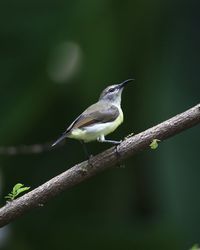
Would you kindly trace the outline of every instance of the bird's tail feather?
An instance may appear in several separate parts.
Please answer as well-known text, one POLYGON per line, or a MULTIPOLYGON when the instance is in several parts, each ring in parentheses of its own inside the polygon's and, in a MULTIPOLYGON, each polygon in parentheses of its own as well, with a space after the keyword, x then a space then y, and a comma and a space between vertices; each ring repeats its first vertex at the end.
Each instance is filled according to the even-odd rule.
POLYGON ((62 136, 55 141, 52 145, 52 147, 53 147, 60 142, 66 138, 66 134, 63 134, 62 136))

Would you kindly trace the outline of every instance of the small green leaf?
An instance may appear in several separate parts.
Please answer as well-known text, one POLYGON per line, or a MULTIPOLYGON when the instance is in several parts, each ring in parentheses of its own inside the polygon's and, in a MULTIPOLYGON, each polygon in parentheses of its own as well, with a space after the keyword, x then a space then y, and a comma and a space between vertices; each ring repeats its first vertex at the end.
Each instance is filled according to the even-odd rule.
POLYGON ((7 194, 9 195, 5 196, 6 199, 12 199, 12 194, 7 194))
POLYGON ((124 138, 125 140, 129 138, 135 134, 133 132, 129 134, 124 138))
POLYGON ((23 188, 19 188, 17 191, 16 196, 17 196, 21 193, 26 191, 30 189, 30 187, 21 187, 23 188))
POLYGON ((193 245, 193 247, 189 250, 199 250, 200 249, 198 245, 199 244, 197 244, 193 245))
POLYGON ((158 142, 160 142, 160 140, 158 139, 153 139, 150 145, 148 145, 152 148, 151 149, 155 150, 158 146, 158 142))
POLYGON ((23 186, 25 186, 23 184, 19 183, 17 183, 13 188, 12 192, 15 193, 16 193, 18 189, 19 189, 23 186))

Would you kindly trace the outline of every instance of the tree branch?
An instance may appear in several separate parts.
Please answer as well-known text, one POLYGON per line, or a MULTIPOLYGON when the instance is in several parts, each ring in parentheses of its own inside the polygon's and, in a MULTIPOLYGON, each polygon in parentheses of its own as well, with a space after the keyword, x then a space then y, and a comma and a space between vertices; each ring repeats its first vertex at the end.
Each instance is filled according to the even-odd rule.
POLYGON ((159 139, 162 141, 183 131, 199 123, 200 123, 200 103, 192 108, 182 113, 147 130, 124 140, 117 148, 113 147, 91 158, 89 163, 85 161, 76 165, 64 172, 48 181, 42 185, 19 198, 11 202, 8 202, 5 206, 0 209, 0 227, 4 226, 27 212, 33 208, 41 206, 49 200, 63 191, 68 189, 101 172, 118 164, 127 158, 149 147, 149 145, 153 139, 159 139))

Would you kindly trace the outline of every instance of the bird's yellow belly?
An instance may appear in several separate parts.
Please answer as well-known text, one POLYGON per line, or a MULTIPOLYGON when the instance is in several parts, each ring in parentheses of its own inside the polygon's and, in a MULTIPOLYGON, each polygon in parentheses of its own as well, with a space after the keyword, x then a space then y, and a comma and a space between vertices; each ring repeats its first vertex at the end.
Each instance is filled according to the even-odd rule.
POLYGON ((120 109, 120 114, 115 121, 104 123, 100 123, 79 129, 80 128, 73 129, 69 135, 67 137, 74 139, 81 140, 85 141, 83 142, 88 142, 96 140, 99 137, 103 135, 104 136, 105 136, 113 132, 123 121, 123 114, 121 110, 120 109))

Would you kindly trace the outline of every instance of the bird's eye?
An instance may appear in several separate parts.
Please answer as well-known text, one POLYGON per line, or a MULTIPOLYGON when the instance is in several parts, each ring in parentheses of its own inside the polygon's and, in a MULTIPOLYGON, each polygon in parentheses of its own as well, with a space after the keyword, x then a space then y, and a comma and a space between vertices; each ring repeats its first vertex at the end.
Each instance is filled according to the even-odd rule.
POLYGON ((115 88, 111 88, 110 87, 109 92, 114 92, 115 88))

